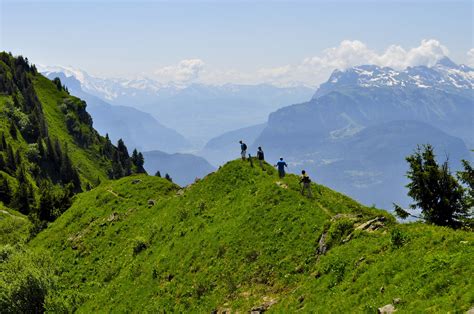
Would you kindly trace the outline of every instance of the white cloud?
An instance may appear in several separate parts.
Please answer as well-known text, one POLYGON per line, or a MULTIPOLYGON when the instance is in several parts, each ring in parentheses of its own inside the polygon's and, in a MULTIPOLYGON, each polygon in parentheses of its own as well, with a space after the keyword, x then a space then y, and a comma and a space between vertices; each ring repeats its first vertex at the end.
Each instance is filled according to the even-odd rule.
POLYGON ((471 48, 467 53, 467 58, 468 56, 467 62, 469 66, 474 67, 474 48, 471 48))
MULTIPOLYGON (((449 54, 449 50, 436 39, 425 39, 416 47, 406 49, 398 45, 390 45, 380 53, 370 48, 363 42, 356 40, 343 40, 339 45, 323 50, 320 54, 306 58, 295 64, 256 69, 255 73, 245 72, 233 69, 220 69, 210 68, 200 59, 186 59, 181 61, 176 65, 163 67, 154 72, 156 80, 163 82, 171 81, 184 83, 197 82, 210 84, 241 83, 245 84, 268 83, 283 86, 302 84, 314 86, 324 83, 335 69, 345 69, 356 65, 369 64, 391 67, 397 69, 403 69, 409 66, 425 65, 432 66, 440 59, 449 54)), ((471 64, 474 64, 474 48, 468 52, 471 64)))
POLYGON ((188 82, 197 80, 204 67, 205 63, 200 59, 186 59, 181 61, 176 65, 172 66, 168 66, 161 68, 157 69, 154 73, 157 80, 167 82, 171 81, 180 82, 188 82))
MULTIPOLYGON (((303 82, 309 85, 316 85, 325 81, 333 70, 338 69, 345 69, 353 66, 365 64, 372 64, 390 67, 397 69, 403 69, 409 66, 414 66, 421 65, 432 66, 440 59, 449 53, 448 49, 438 41, 433 39, 422 40, 419 46, 406 50, 402 47, 398 45, 391 45, 384 51, 380 53, 370 49, 363 42, 356 40, 344 40, 338 46, 326 49, 319 55, 306 58, 298 64, 272 68, 260 69, 258 72, 262 79, 267 80, 275 84, 286 85, 295 82, 303 82)), ((472 53, 474 58, 474 50, 472 53)))

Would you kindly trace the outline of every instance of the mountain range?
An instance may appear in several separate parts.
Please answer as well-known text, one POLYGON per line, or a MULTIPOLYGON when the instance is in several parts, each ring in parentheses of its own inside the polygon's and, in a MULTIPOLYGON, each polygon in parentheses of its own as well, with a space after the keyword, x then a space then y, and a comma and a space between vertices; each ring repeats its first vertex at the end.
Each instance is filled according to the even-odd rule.
POLYGON ((217 169, 208 162, 208 161, 201 157, 196 156, 192 154, 187 154, 179 153, 169 154, 159 151, 149 151, 143 153, 145 160, 145 164, 144 166, 147 172, 152 175, 157 173, 158 170, 163 178, 168 174, 174 182, 181 186, 185 186, 193 183, 198 180, 217 169))
POLYGON ((282 88, 267 84, 251 85, 228 84, 220 85, 209 85, 194 83, 183 84, 170 82, 166 84, 162 84, 150 78, 128 79, 108 79, 91 76, 87 72, 69 67, 51 67, 43 66, 39 68, 42 73, 49 77, 59 72, 68 77, 74 77, 80 84, 81 89, 88 94, 95 96, 113 105, 128 106, 151 114, 161 123, 177 131, 193 143, 196 149, 200 149, 210 139, 229 131, 257 124, 264 123, 270 113, 284 106, 304 101, 310 98, 315 90, 305 86, 299 86, 282 88))
POLYGON ((286 157, 293 165, 295 171, 305 168, 325 184, 342 191, 367 204, 374 204, 390 210, 392 201, 407 203, 403 185, 406 181, 404 176, 407 166, 403 157, 414 151, 418 144, 432 143, 441 158, 447 155, 453 162, 453 168, 458 169, 455 160, 472 158, 467 148, 474 148, 474 112, 473 95, 474 70, 466 66, 458 66, 448 59, 443 59, 432 67, 421 66, 409 68, 402 71, 370 65, 359 66, 342 71, 334 71, 329 80, 318 89, 310 101, 280 109, 270 115, 266 127, 251 147, 263 146, 269 158, 274 159, 281 155, 286 157))
POLYGON ((51 79, 58 77, 61 81, 68 89, 70 93, 85 100, 88 105, 88 109, 93 119, 93 126, 103 135, 108 134, 114 142, 121 138, 125 140, 132 148, 136 148, 140 150, 161 150, 167 152, 183 151, 191 147, 190 143, 181 135, 174 130, 164 126, 151 115, 129 106, 113 106, 100 98, 84 91, 80 81, 74 76, 70 76, 63 72, 48 72, 44 74, 51 79))
MULTIPOLYGON (((321 184, 317 177, 308 185, 315 197, 302 196, 299 177, 291 173, 281 179, 271 165, 265 162, 263 169, 248 161, 232 160, 188 186, 182 187, 164 178, 148 175, 143 168, 144 157, 159 160, 157 167, 164 166, 167 157, 173 162, 186 157, 153 152, 143 154, 135 150, 130 154, 122 139, 114 145, 95 130, 85 101, 73 96, 59 79, 48 80, 25 58, 0 52, 0 313, 188 312, 209 313, 263 312, 290 313, 319 313, 468 312, 473 310, 472 279, 474 273, 472 217, 466 217, 466 224, 457 230, 419 222, 399 224, 391 214, 383 210, 366 206, 321 184)), ((409 120, 396 120, 362 127, 356 132, 333 138, 327 131, 318 133, 328 138, 314 143, 326 145, 323 154, 346 152, 332 174, 365 167, 384 172, 395 164, 406 145, 407 137, 418 143, 426 137, 433 137, 450 152, 464 151, 464 142, 425 122, 409 120)), ((253 137, 261 127, 263 134, 275 127, 271 118, 268 123, 239 131, 253 137)), ((235 132, 214 140, 208 147, 217 149, 236 136, 235 132)), ((289 122, 295 110, 307 110, 308 115, 316 115, 302 106, 313 106, 312 102, 287 108, 289 122)), ((324 97, 331 96, 332 92, 315 100, 317 109, 324 97)), ((316 162, 325 161, 316 155, 316 162)))

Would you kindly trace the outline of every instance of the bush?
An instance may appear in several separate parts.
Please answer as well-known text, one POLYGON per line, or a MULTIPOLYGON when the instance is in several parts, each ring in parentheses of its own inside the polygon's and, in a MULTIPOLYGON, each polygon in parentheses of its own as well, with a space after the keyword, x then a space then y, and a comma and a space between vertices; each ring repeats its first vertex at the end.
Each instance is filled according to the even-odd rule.
POLYGON ((328 238, 327 242, 328 248, 340 243, 343 239, 347 237, 354 229, 353 225, 353 221, 349 219, 338 219, 330 225, 328 232, 328 238))
POLYGON ((400 229, 396 228, 393 228, 391 232, 391 236, 390 240, 393 247, 398 248, 402 246, 408 241, 408 237, 406 233, 402 232, 400 229))
POLYGON ((134 239, 133 246, 133 254, 136 255, 140 253, 140 252, 144 250, 148 247, 148 243, 147 242, 144 238, 140 237, 138 237, 134 239))
POLYGON ((45 311, 45 308, 47 296, 53 294, 54 282, 55 279, 53 271, 50 267, 52 263, 50 259, 45 255, 37 255, 30 252, 17 249, 13 254, 10 250, 7 260, 3 260, 2 264, 2 271, 0 274, 0 306, 2 312, 11 313, 41 313, 45 311))

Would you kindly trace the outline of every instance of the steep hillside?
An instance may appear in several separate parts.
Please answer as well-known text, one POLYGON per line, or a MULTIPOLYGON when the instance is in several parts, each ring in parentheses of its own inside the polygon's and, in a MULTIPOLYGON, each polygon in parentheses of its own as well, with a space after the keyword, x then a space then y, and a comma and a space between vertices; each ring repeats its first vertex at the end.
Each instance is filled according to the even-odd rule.
POLYGON ((105 183, 90 191, 79 195, 71 208, 30 243, 30 249, 48 253, 56 263, 57 286, 49 291, 47 305, 52 309, 67 308, 81 312, 109 311, 120 312, 132 311, 201 312, 247 311, 251 310, 285 312, 301 309, 305 312, 360 312, 373 311, 397 298, 395 308, 408 311, 429 311, 468 310, 474 301, 472 285, 469 280, 474 274, 474 267, 469 258, 474 252, 474 235, 470 233, 414 224, 400 226, 384 211, 365 207, 342 195, 320 185, 312 184, 314 200, 300 195, 297 177, 292 174, 280 181, 271 166, 266 164, 266 172, 239 160, 226 164, 216 172, 183 190, 164 179, 148 176, 136 176, 105 183))
POLYGON ((119 141, 118 147, 113 146, 109 139, 100 136, 92 127, 92 120, 86 109, 86 103, 80 99, 70 96, 68 91, 59 80, 51 81, 37 73, 36 66, 29 64, 27 59, 2 52, 0 56, 0 202, 25 214, 36 214, 39 220, 52 220, 68 207, 73 194, 95 186, 101 181, 110 178, 119 178, 134 172, 143 172, 143 163, 138 157, 138 152, 131 158, 123 141, 119 141))
POLYGON ((93 126, 101 135, 109 134, 112 141, 117 141, 121 138, 131 147, 140 150, 160 150, 171 153, 184 150, 189 149, 190 145, 183 136, 171 129, 164 126, 149 114, 128 106, 111 105, 98 97, 87 93, 83 91, 80 83, 75 77, 67 75, 61 72, 48 72, 47 77, 51 79, 60 78, 62 83, 66 85, 72 95, 76 96, 86 101, 88 105, 88 111, 91 115, 93 119, 93 126))

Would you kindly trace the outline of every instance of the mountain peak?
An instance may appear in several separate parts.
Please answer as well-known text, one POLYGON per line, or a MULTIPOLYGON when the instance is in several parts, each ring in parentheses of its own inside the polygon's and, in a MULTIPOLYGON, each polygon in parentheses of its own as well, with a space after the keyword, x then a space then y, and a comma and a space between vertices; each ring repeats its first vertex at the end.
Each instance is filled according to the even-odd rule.
POLYGON ((384 87, 397 88, 433 88, 446 90, 447 89, 462 89, 466 90, 474 88, 474 70, 468 66, 458 65, 447 57, 443 57, 434 66, 430 67, 422 65, 407 68, 403 70, 398 70, 388 67, 382 67, 375 65, 360 65, 344 70, 335 70, 331 75, 328 81, 322 84, 313 97, 317 98, 337 89, 349 87, 368 88, 380 88, 384 87))
POLYGON ((459 67, 459 65, 458 65, 452 61, 452 60, 445 56, 446 57, 444 57, 437 61, 436 65, 440 65, 449 68, 458 69, 459 67))

